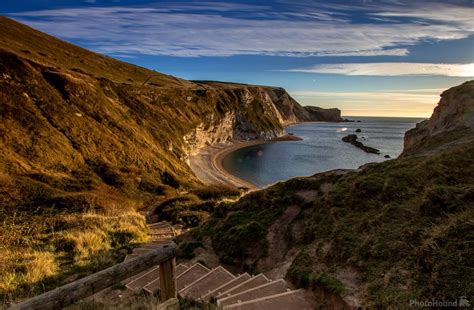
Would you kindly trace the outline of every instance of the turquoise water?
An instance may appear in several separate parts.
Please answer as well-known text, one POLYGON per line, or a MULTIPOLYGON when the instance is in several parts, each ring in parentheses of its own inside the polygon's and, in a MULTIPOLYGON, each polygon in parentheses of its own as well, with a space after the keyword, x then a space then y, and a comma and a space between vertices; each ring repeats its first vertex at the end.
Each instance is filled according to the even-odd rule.
POLYGON ((224 168, 232 174, 259 186, 265 186, 281 180, 285 180, 297 176, 308 176, 317 173, 339 168, 356 168, 367 163, 385 161, 384 154, 395 158, 402 152, 404 133, 408 130, 415 127, 415 124, 423 120, 418 118, 392 118, 370 117, 348 117, 353 120, 360 120, 360 122, 328 123, 304 123, 288 127, 287 131, 303 138, 303 141, 286 141, 269 144, 251 146, 237 150, 224 158, 223 163, 224 168), (381 151, 381 155, 368 154, 352 145, 341 141, 342 137, 355 132, 358 128, 362 130, 358 135, 360 141, 369 146, 376 148, 381 151))

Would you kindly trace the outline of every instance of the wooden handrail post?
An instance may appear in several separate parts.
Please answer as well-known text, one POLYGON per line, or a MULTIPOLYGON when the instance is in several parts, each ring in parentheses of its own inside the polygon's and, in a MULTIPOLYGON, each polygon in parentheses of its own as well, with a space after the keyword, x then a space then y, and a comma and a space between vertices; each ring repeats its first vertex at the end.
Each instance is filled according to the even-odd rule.
POLYGON ((168 299, 177 298, 177 289, 175 271, 176 261, 176 257, 174 257, 169 260, 165 261, 160 264, 159 272, 160 276, 160 301, 163 302, 167 301, 168 299))

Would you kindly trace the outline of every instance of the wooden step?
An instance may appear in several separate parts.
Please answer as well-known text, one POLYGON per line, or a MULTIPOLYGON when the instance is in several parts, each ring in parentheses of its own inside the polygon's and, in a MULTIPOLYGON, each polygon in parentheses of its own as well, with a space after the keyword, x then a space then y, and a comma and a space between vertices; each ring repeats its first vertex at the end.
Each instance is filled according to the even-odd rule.
POLYGON ((151 228, 154 227, 170 227, 171 225, 170 223, 165 221, 160 221, 162 222, 158 222, 147 224, 147 226, 151 228))
POLYGON ((131 282, 126 284, 126 287, 131 290, 135 291, 139 291, 140 290, 145 286, 159 277, 159 266, 155 266, 154 268, 140 277, 131 282))
MULTIPOLYGON (((144 291, 150 294, 153 294, 159 289, 160 285, 159 276, 157 279, 151 282, 145 286, 143 287, 144 291)), ((184 264, 180 264, 176 266, 175 271, 175 276, 177 277, 190 268, 186 265, 184 264)))
POLYGON ((161 237, 166 238, 173 238, 175 237, 173 233, 171 232, 165 231, 167 232, 161 231, 150 231, 149 234, 149 236, 161 237))
POLYGON ((150 237, 158 237, 171 239, 175 237, 173 233, 167 232, 157 232, 151 231, 149 234, 150 237))
POLYGON ((129 260, 135 259, 140 255, 136 254, 129 254, 124 258, 124 262, 131 261, 129 260))
POLYGON ((149 239, 150 242, 161 242, 166 241, 171 242, 173 238, 174 237, 164 237, 161 235, 151 235, 149 239))
POLYGON ((267 283, 233 295, 216 300, 218 306, 225 306, 237 303, 256 299, 264 297, 278 294, 286 292, 288 288, 287 283, 283 279, 280 279, 267 283))
POLYGON ((155 249, 161 246, 169 243, 169 241, 154 241, 152 242, 148 242, 140 245, 139 248, 146 248, 155 249))
POLYGON ((237 294, 238 293, 245 291, 258 286, 271 282, 265 275, 261 274, 255 276, 248 280, 218 295, 217 296, 218 299, 225 297, 237 294))
POLYGON ((212 270, 208 273, 187 286, 178 292, 182 297, 184 297, 196 300, 200 299, 201 296, 209 292, 222 285, 227 283, 236 277, 220 265, 218 267, 212 270))
POLYGON ((238 276, 234 279, 222 285, 202 296, 201 295, 201 299, 204 301, 209 301, 210 298, 216 296, 222 292, 224 292, 250 279, 252 277, 247 273, 245 273, 238 276))
POLYGON ((142 276, 157 267, 155 266, 154 266, 150 268, 137 274, 130 277, 122 281, 120 282, 125 285, 141 277, 142 276))
POLYGON ((150 233, 159 234, 174 234, 174 231, 170 228, 153 228, 149 230, 150 233))
POLYGON ((293 310, 291 309, 300 310, 311 310, 315 309, 315 305, 306 298, 304 290, 301 289, 264 297, 240 303, 238 303, 222 307, 225 310, 293 310))
POLYGON ((153 250, 153 248, 142 248, 141 246, 136 248, 135 247, 132 251, 132 254, 136 254, 140 255, 145 254, 153 250))
POLYGON ((196 263, 183 273, 180 276, 176 277, 177 285, 177 291, 179 291, 211 271, 211 270, 204 266, 198 263, 196 263))

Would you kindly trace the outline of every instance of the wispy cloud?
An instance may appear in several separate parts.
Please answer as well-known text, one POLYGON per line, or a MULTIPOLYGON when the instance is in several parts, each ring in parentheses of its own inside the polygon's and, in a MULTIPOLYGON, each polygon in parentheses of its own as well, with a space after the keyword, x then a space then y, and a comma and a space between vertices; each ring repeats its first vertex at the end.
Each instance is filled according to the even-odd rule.
POLYGON ((433 75, 440 76, 463 77, 470 77, 474 76, 474 63, 468 64, 446 64, 424 63, 392 63, 386 62, 384 63, 354 63, 332 64, 322 64, 313 66, 309 68, 295 69, 291 69, 286 71, 297 72, 348 75, 355 76, 359 76, 363 75, 368 76, 392 76, 415 75, 433 75))
POLYGON ((371 6, 364 11, 364 22, 356 21, 352 18, 350 8, 346 6, 334 6, 308 2, 295 4, 293 9, 274 9, 270 6, 212 2, 172 3, 165 2, 145 7, 104 7, 70 8, 16 13, 11 16, 36 28, 65 39, 76 41, 99 52, 110 54, 134 54, 190 56, 271 55, 298 56, 374 56, 378 55, 403 56, 408 53, 407 47, 423 40, 447 40, 465 38, 474 33, 472 16, 474 12, 472 7, 437 4, 435 14, 420 6, 387 6, 381 7, 371 6), (396 23, 369 22, 371 18, 384 18, 395 19, 396 23), (450 14, 443 14, 447 9, 450 14))

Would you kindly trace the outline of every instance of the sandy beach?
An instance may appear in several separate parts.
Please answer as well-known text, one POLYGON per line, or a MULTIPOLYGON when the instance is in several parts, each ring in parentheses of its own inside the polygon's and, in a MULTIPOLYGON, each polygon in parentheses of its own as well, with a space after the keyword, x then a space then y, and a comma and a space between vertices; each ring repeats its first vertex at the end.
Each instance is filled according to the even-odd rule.
POLYGON ((207 146, 201 149, 197 155, 190 156, 190 167, 198 178, 205 184, 222 184, 237 187, 245 187, 254 190, 259 188, 257 185, 237 177, 225 170, 222 163, 224 158, 230 153, 242 148, 255 145, 273 143, 280 141, 302 140, 298 137, 289 135, 287 136, 279 137, 272 140, 262 140, 240 141, 236 141, 225 144, 207 146))

